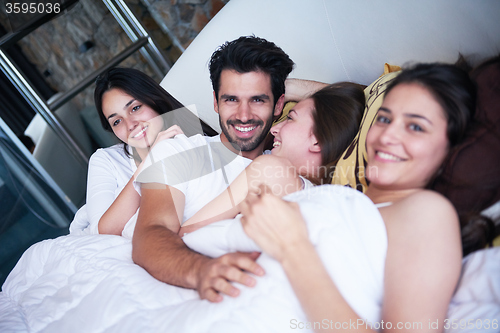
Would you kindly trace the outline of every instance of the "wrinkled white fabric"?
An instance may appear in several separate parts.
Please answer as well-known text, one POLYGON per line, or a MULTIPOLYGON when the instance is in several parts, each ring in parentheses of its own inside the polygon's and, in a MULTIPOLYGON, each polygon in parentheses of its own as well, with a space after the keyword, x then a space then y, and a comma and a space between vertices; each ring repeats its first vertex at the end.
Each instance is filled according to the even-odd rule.
POLYGON ((221 143, 220 136, 211 137, 196 135, 189 138, 182 134, 176 136, 175 140, 167 140, 159 142, 150 152, 142 170, 137 177, 134 183, 137 189, 140 183, 159 183, 174 187, 183 193, 185 198, 183 221, 188 219, 213 199, 223 192, 234 179, 250 164, 251 160, 231 152, 221 143))
MULTIPOLYGON (((0 295, 0 332, 194 332, 278 332, 295 331, 293 321, 306 322, 305 316, 279 264, 269 256, 263 255, 257 260, 268 274, 257 278, 257 285, 251 289, 240 285, 241 295, 236 298, 226 297, 222 303, 215 304, 200 300, 195 291, 168 285, 153 278, 143 269, 132 262, 130 239, 111 235, 70 235, 37 243, 27 250, 7 279, 0 295)), ((297 192, 286 198, 298 202, 307 223, 310 236, 328 271, 346 299, 361 317, 374 321, 380 319, 384 266, 387 242, 384 224, 376 208, 363 194, 339 186, 321 186, 305 191, 297 192)), ((185 237, 188 244, 202 252, 217 247, 220 254, 231 251, 258 249, 248 241, 235 220, 226 227, 203 228, 185 237)))
POLYGON ((448 311, 448 320, 445 332, 450 333, 481 332, 500 332, 500 247, 496 247, 479 251, 473 252, 463 259, 462 273, 459 284, 450 304, 448 311))
MULTIPOLYGON (((90 158, 89 163, 86 204, 79 209, 73 221, 70 226, 70 233, 75 234, 98 234, 98 223, 103 214, 105 213, 128 182, 137 168, 133 159, 126 156, 121 143, 107 148, 98 149, 90 158)), ((137 217, 137 212, 128 222, 134 223, 137 217)))

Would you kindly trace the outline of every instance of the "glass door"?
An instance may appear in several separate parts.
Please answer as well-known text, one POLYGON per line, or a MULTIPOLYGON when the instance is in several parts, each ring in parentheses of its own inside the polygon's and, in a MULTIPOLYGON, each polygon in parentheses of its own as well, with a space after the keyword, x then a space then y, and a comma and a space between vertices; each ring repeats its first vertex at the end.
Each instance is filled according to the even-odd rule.
POLYGON ((25 250, 34 243, 44 239, 57 237, 68 233, 68 227, 76 211, 76 207, 67 197, 4 122, 0 117, 0 253, 0 284, 3 282, 25 250))

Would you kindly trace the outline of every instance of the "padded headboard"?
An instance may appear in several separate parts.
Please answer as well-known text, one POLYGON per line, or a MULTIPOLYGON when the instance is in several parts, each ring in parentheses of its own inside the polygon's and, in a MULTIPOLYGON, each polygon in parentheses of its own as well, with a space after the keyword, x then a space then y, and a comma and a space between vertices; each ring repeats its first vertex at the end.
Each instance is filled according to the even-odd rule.
POLYGON ((290 77, 316 80, 325 82, 352 81, 368 85, 382 73, 384 63, 402 65, 413 62, 430 62, 434 61, 455 62, 459 53, 479 59, 500 53, 500 0, 471 1, 467 0, 428 0, 408 1, 388 0, 384 1, 354 0, 231 0, 206 26, 178 60, 162 82, 162 86, 185 105, 195 104, 200 117, 219 132, 218 115, 213 110, 213 97, 207 64, 213 51, 224 42, 241 36, 254 34, 274 42, 290 55, 296 66, 290 77))

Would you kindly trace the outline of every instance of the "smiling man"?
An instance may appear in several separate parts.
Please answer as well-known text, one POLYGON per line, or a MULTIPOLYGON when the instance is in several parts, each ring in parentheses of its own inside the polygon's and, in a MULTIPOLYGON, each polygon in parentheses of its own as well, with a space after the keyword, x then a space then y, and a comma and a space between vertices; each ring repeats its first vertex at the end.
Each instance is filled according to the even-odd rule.
POLYGON ((174 140, 160 141, 150 153, 151 159, 157 162, 142 171, 137 180, 141 185, 141 204, 137 223, 133 238, 133 260, 156 278, 167 283, 198 290, 200 297, 213 301, 222 301, 220 293, 236 297, 240 292, 229 282, 237 282, 251 287, 256 281, 243 271, 262 276, 263 271, 255 262, 257 254, 230 253, 214 260, 189 250, 177 234, 181 223, 222 192, 251 161, 263 152, 264 140, 272 124, 273 118, 281 113, 284 101, 285 81, 294 64, 283 51, 273 43, 260 38, 250 36, 227 42, 214 52, 209 65, 214 94, 214 109, 219 115, 222 133, 215 137, 204 137, 199 135, 191 137, 179 136, 174 140))
POLYGON ((277 102, 274 103, 271 88, 269 74, 261 72, 255 72, 241 73, 228 69, 221 71, 219 93, 214 92, 214 108, 219 115, 220 125, 222 130, 221 141, 231 143, 234 149, 241 151, 247 157, 252 159, 261 154, 264 140, 272 125, 273 117, 279 115, 281 111, 279 108, 283 105, 283 97, 278 97, 277 102))

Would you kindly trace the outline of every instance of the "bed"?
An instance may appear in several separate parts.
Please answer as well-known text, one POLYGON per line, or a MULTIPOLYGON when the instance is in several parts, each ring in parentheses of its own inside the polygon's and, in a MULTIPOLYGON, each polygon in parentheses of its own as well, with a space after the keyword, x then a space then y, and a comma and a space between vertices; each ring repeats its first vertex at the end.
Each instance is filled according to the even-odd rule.
MULTIPOLYGON (((382 74, 384 62, 399 65, 420 61, 455 61, 459 52, 478 60, 500 53, 500 1, 429 1, 399 2, 296 0, 231 0, 197 37, 162 82, 163 86, 185 105, 195 104, 199 117, 215 128, 219 128, 213 105, 207 63, 211 54, 219 44, 242 35, 254 34, 272 40, 286 51, 297 64, 290 77, 331 82, 349 80, 369 85, 382 74)), ((270 258, 263 256, 259 260, 282 289, 271 293, 272 284, 266 280, 259 281, 259 290, 243 290, 245 301, 225 300, 226 305, 218 306, 199 300, 195 291, 170 286, 156 280, 131 260, 131 239, 117 236, 85 234, 84 227, 74 226, 70 235, 44 241, 34 245, 25 253, 2 287, 0 295, 0 332, 148 332, 169 331, 190 332, 270 332, 295 330, 306 321, 295 299, 286 297, 290 292, 279 270, 270 258), (263 306, 260 312, 253 312, 256 300, 263 295, 271 295, 270 307, 263 306)), ((448 332, 472 332, 481 325, 481 332, 497 332, 500 318, 500 248, 492 248, 476 252, 464 258, 462 278, 450 306, 448 332)), ((375 230, 367 229, 370 233, 376 232, 380 237, 363 236, 356 241, 367 254, 377 256, 377 262, 383 261, 383 233, 380 228, 375 230)), ((379 296, 368 286, 380 280, 380 264, 369 279, 361 282, 376 305, 379 296)), ((361 299, 358 311, 375 321, 378 315, 363 308, 361 299)), ((498 203, 487 211, 491 216, 500 215, 500 207, 498 203)), ((355 190, 348 194, 363 204, 355 190)), ((350 219, 358 221, 363 219, 346 212, 350 219)), ((321 229, 314 229, 312 233, 321 234, 321 229)), ((341 203, 337 213, 343 213, 341 203)))

